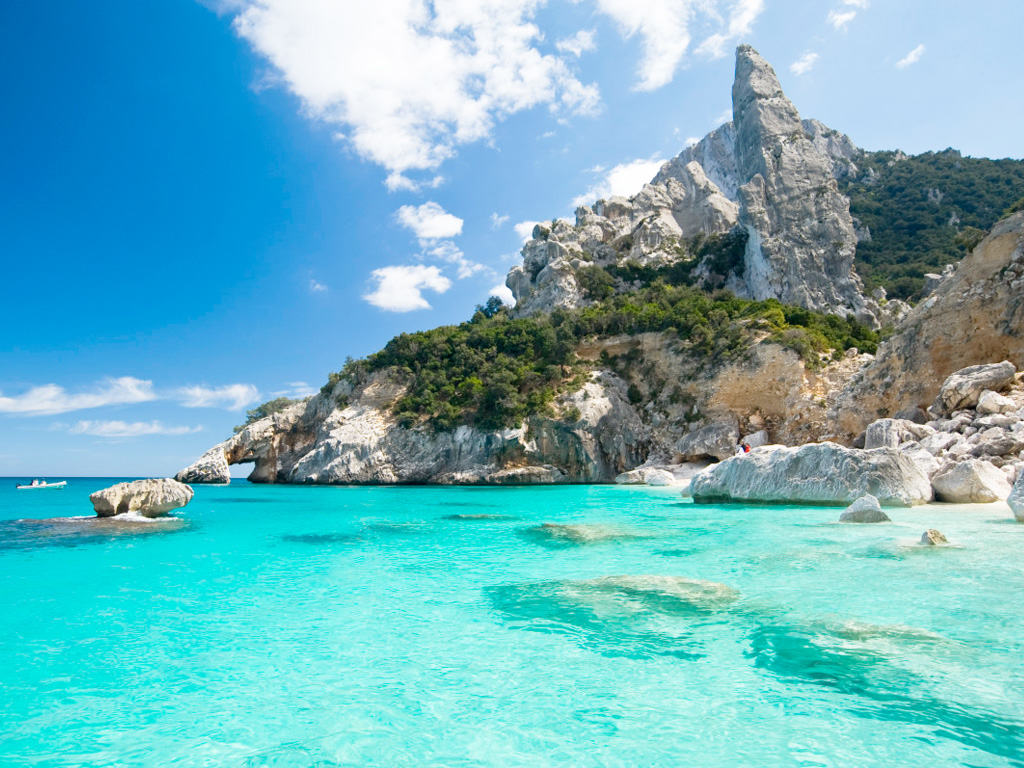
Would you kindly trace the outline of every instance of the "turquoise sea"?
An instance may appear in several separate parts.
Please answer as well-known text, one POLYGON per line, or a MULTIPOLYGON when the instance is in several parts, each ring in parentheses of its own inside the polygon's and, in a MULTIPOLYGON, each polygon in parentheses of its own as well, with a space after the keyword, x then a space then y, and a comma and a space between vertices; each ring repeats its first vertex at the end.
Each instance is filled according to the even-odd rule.
POLYGON ((199 486, 182 522, 127 526, 37 520, 91 514, 87 494, 114 481, 74 478, 65 490, 16 492, 13 479, 0 485, 0 766, 1024 766, 1024 525, 1014 523, 1005 507, 933 507, 891 511, 893 524, 839 525, 837 509, 692 505, 671 489, 594 486, 526 488, 363 487, 199 486), (943 530, 953 546, 931 549, 914 543, 929 526, 943 530))

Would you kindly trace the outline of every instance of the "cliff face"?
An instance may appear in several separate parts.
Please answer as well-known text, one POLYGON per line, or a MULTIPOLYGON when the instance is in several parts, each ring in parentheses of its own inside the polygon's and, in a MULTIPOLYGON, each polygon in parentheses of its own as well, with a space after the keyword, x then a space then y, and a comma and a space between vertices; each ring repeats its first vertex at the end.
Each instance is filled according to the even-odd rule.
POLYGON ((990 233, 936 290, 909 313, 894 335, 879 348, 876 358, 853 379, 839 398, 834 417, 838 432, 847 436, 855 435, 876 418, 892 416, 901 409, 930 406, 947 375, 967 366, 1008 360, 1020 368, 1024 365, 1024 213, 1018 213, 997 223, 990 233))
POLYGON ((681 460, 680 444, 685 435, 710 425, 726 425, 737 435, 767 429, 775 440, 796 441, 817 437, 826 426, 826 398, 841 387, 857 364, 851 357, 816 373, 808 371, 795 353, 773 344, 758 344, 748 357, 719 366, 680 350, 678 340, 662 333, 600 339, 579 349, 580 358, 593 363, 593 369, 582 385, 558 399, 552 414, 531 416, 515 429, 488 431, 466 426, 451 430, 401 426, 392 409, 406 388, 400 376, 387 370, 375 373, 356 386, 340 381, 334 389, 251 424, 176 475, 183 482, 228 482, 228 464, 255 463, 249 480, 274 483, 373 484, 414 483, 499 484, 550 482, 610 482, 619 474, 644 464, 665 464, 681 460))
POLYGON ((813 310, 853 316, 875 328, 885 319, 876 302, 865 297, 853 266, 857 240, 848 200, 838 189, 836 178, 857 172, 854 159, 859 151, 848 138, 814 121, 802 121, 794 105, 787 99, 771 66, 750 46, 737 49, 735 81, 732 89, 733 119, 664 165, 649 185, 632 198, 613 198, 577 209, 575 225, 563 222, 537 228, 523 250, 523 264, 512 269, 506 282, 517 300, 516 312, 521 315, 586 304, 587 299, 579 284, 578 269, 592 263, 601 266, 629 261, 660 266, 682 259, 679 242, 701 235, 722 234, 739 225, 748 234, 743 263, 733 267, 725 285, 739 296, 757 299, 773 298, 813 310))

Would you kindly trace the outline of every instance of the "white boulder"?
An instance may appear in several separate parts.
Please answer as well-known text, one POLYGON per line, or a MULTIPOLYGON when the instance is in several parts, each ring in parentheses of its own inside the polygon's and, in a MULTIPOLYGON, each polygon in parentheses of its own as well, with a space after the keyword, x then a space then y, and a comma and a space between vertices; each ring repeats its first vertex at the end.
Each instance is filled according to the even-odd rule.
POLYGON ((174 479, 182 483, 219 484, 230 484, 230 474, 229 465, 222 445, 218 445, 204 453, 196 462, 178 472, 174 479))
POLYGON ((933 546, 945 544, 948 544, 948 539, 939 531, 935 529, 927 529, 922 535, 920 542, 922 545, 933 546))
POLYGON ((895 448, 908 441, 921 439, 930 435, 934 434, 935 430, 929 426, 918 424, 907 419, 889 418, 884 418, 871 423, 866 429, 864 448, 868 450, 883 447, 895 448))
POLYGON ((875 496, 882 505, 905 506, 929 502, 932 497, 931 485, 927 477, 912 460, 896 449, 886 448, 863 450, 847 448, 831 442, 825 442, 794 447, 768 446, 714 465, 694 478, 691 488, 694 499, 699 502, 759 502, 819 504, 848 504, 867 493, 875 496))
POLYGON ((955 503, 987 503, 1005 499, 1010 495, 1011 487, 1004 473, 992 464, 975 458, 955 463, 942 470, 932 477, 932 484, 936 498, 940 501, 955 503))
POLYGON ((1012 399, 991 390, 985 389, 978 398, 977 409, 978 413, 982 415, 1001 414, 1010 413, 1018 408, 1012 399))
POLYGON ((89 497, 98 516, 103 517, 125 514, 129 514, 152 518, 164 515, 175 509, 183 507, 191 501, 194 491, 190 486, 170 478, 160 478, 121 483, 93 493, 89 497))
POLYGON ((870 494, 866 494, 853 502, 840 516, 840 522, 863 523, 886 522, 891 520, 882 510, 877 498, 870 494))

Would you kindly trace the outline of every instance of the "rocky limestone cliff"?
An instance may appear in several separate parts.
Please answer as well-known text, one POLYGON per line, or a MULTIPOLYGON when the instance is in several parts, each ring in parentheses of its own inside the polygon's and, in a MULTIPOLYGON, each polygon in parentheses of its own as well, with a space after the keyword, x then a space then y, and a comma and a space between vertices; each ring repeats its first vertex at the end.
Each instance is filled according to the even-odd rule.
POLYGON ((771 66, 750 46, 737 49, 732 121, 718 128, 665 164, 649 185, 629 199, 616 197, 577 209, 575 224, 562 221, 537 227, 523 249, 523 264, 512 268, 506 281, 516 300, 517 315, 585 305, 588 301, 578 278, 579 270, 589 264, 604 266, 630 261, 645 265, 666 265, 690 256, 680 245, 698 236, 722 234, 740 226, 748 235, 742 264, 733 265, 725 285, 739 296, 758 299, 774 298, 811 309, 855 317, 874 328, 895 318, 862 294, 862 286, 853 268, 857 239, 848 199, 840 193, 835 179, 857 174, 857 149, 848 138, 816 121, 802 121, 793 104, 786 98, 771 66))
POLYGON ((933 294, 913 309, 890 339, 880 347, 874 360, 855 376, 839 398, 833 416, 837 432, 849 439, 864 429, 869 422, 908 409, 930 407, 946 377, 965 366, 1008 360, 1020 369, 1024 363, 1024 211, 1000 221, 948 279, 943 280, 933 294))
POLYGON ((706 427, 725 424, 738 435, 767 430, 775 440, 796 441, 818 437, 827 427, 828 397, 839 390, 859 363, 853 356, 811 372, 794 352, 766 342, 755 346, 748 357, 716 364, 684 350, 673 335, 649 333, 593 340, 577 351, 593 368, 581 385, 559 397, 551 414, 535 414, 513 429, 489 431, 465 425, 453 430, 402 426, 392 408, 407 389, 401 375, 389 370, 376 372, 357 384, 342 380, 332 389, 248 425, 176 475, 179 480, 194 482, 229 482, 227 464, 255 463, 249 479, 256 482, 343 484, 444 483, 459 484, 509 484, 547 482, 612 482, 616 476, 640 466, 666 464, 705 454, 683 455, 684 437, 706 427))

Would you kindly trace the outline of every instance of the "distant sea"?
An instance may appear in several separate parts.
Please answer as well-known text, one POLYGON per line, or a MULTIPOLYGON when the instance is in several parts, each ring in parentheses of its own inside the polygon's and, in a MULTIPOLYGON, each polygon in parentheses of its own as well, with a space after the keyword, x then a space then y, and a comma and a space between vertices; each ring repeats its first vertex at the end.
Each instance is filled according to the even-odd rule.
POLYGON ((893 510, 891 524, 840 525, 837 509, 692 505, 672 489, 593 486, 510 488, 378 487, 199 486, 179 522, 119 525, 39 520, 92 514, 87 495, 115 480, 72 478, 64 490, 15 491, 13 478, 0 481, 0 765, 5 766, 847 766, 1023 766, 1024 755, 1024 530, 1001 505, 893 510), (915 544, 924 528, 945 532, 953 546, 929 549, 915 544))

